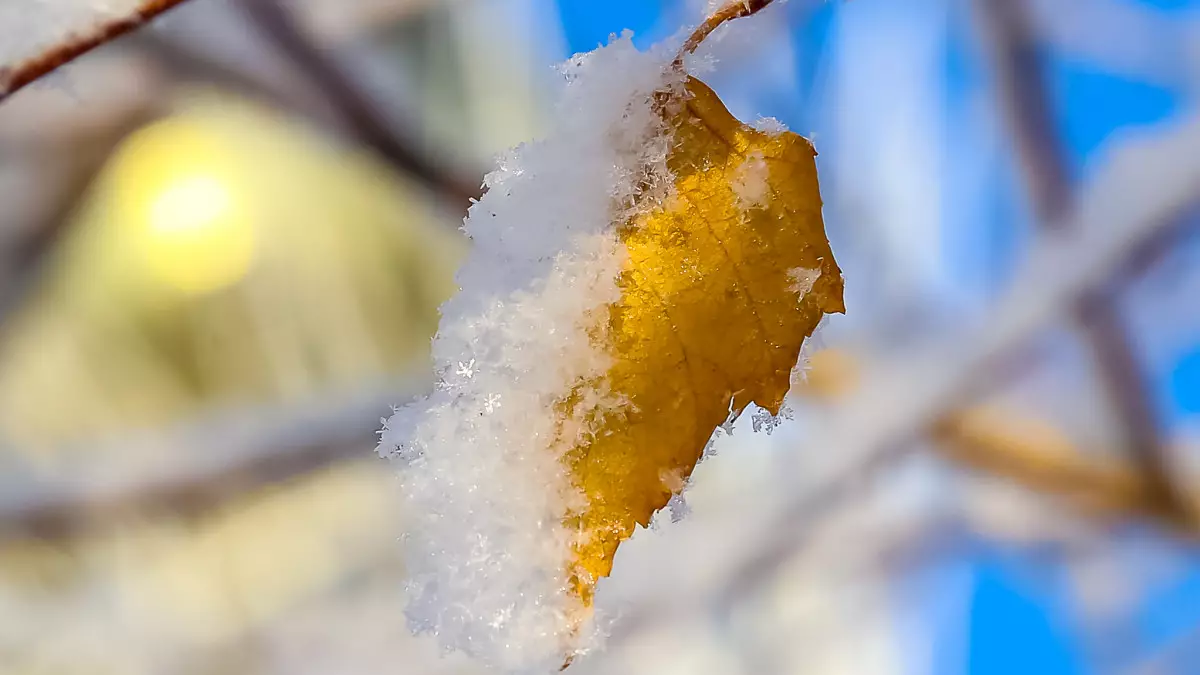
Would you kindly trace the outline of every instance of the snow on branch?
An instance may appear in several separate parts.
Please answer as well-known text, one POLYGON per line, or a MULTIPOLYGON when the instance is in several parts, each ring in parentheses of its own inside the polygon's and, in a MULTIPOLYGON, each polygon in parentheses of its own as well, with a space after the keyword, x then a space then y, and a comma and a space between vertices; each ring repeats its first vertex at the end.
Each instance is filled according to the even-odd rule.
POLYGON ((159 15, 180 4, 183 0, 30 0, 22 2, 6 2, 0 5, 0 27, 4 30, 0 40, 0 101, 93 49, 140 27, 159 15))

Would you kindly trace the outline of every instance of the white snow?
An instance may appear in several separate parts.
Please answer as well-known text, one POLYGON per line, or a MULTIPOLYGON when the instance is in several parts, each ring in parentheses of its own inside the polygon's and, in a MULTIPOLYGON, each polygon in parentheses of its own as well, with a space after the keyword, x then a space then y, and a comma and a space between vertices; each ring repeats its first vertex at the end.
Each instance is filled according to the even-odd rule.
POLYGON ((410 582, 408 616, 414 630, 433 632, 444 647, 460 649, 496 667, 511 671, 544 672, 560 665, 571 638, 568 615, 578 607, 565 586, 570 537, 561 520, 579 500, 558 457, 587 426, 582 420, 563 420, 554 407, 580 380, 605 373, 610 359, 588 336, 604 306, 618 298, 616 277, 625 255, 614 228, 640 189, 664 193, 671 183, 665 164, 668 140, 660 117, 652 109, 652 93, 681 84, 682 76, 669 69, 672 53, 665 51, 638 52, 627 34, 603 49, 573 58, 563 68, 564 87, 555 117, 557 125, 544 140, 516 148, 486 177, 487 194, 471 208, 464 226, 474 245, 458 276, 459 293, 442 307, 443 318, 432 349, 441 382, 430 396, 397 410, 381 434, 380 453, 397 458, 408 515, 415 518, 405 543, 410 582))
POLYGON ((6 0, 0 3, 0 68, 14 67, 24 61, 36 57, 67 40, 71 36, 87 35, 99 26, 134 14, 146 0, 6 0))
POLYGON ((764 205, 770 194, 770 187, 768 180, 770 171, 766 159, 760 151, 753 151, 747 155, 734 171, 731 184, 739 207, 744 210, 764 205))

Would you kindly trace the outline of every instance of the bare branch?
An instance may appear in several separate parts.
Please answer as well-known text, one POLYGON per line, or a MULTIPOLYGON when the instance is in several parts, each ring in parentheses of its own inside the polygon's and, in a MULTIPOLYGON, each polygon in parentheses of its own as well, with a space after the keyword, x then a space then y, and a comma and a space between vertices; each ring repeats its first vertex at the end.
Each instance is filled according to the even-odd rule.
POLYGON ((161 14, 181 4, 184 0, 141 0, 128 14, 114 18, 101 19, 94 25, 82 31, 70 32, 64 36, 63 41, 40 53, 26 58, 16 64, 0 64, 0 102, 31 83, 51 73, 96 48, 143 26, 161 14))
POLYGON ((390 126, 385 115, 379 111, 370 98, 335 61, 312 42, 287 9, 276 0, 243 0, 243 6, 248 16, 266 38, 310 77, 326 95, 346 125, 362 143, 372 148, 402 171, 419 178, 453 203, 460 204, 465 211, 471 200, 480 196, 481 190, 479 182, 456 176, 438 162, 416 151, 411 141, 399 137, 390 126))
POLYGON ((720 26, 729 21, 753 15, 771 4, 773 0, 730 0, 726 5, 711 15, 691 34, 682 47, 676 62, 679 63, 684 55, 694 52, 705 39, 720 26))
POLYGON ((1069 207, 1072 194, 1071 180, 1052 121, 1051 104, 1043 80, 1045 76, 1038 44, 1027 13, 1023 9, 1024 0, 978 0, 984 34, 993 49, 992 65, 995 71, 998 103, 1007 120, 1025 187, 1040 225, 1045 228, 1053 228, 1062 222, 1058 219, 1069 207))
POLYGON ((378 391, 361 392, 346 402, 343 396, 285 409, 261 408, 200 420, 157 433, 92 442, 78 457, 98 457, 96 465, 74 466, 71 474, 47 479, 20 476, 10 469, 0 474, 0 539, 30 535, 46 538, 74 537, 112 524, 125 516, 153 513, 194 514, 214 507, 231 497, 352 458, 370 458, 375 441, 366 430, 373 429, 392 402, 405 398, 401 387, 378 391), (140 448, 139 456, 162 457, 162 462, 134 462, 127 465, 113 465, 111 458, 123 455, 121 450, 105 445, 112 442, 126 453, 131 445, 140 448))

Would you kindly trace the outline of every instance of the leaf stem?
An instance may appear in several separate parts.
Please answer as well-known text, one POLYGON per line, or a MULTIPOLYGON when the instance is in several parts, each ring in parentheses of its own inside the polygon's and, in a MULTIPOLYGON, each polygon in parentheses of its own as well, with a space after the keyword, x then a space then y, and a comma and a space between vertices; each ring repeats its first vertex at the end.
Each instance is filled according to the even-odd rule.
POLYGON ((676 60, 676 64, 680 65, 687 54, 692 54, 708 36, 719 27, 728 21, 753 15, 771 4, 774 0, 733 0, 726 5, 708 17, 691 35, 684 43, 676 60))

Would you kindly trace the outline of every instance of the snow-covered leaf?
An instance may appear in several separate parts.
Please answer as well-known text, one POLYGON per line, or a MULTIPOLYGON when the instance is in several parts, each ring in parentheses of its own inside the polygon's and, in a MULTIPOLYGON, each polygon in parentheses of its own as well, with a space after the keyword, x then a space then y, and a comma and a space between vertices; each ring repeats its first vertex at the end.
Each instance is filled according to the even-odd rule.
MULTIPOLYGON (((674 177, 674 191, 640 210, 617 230, 629 256, 618 281, 622 298, 611 306, 597 346, 613 356, 613 364, 601 380, 580 385, 566 400, 569 407, 591 398, 578 389, 599 389, 625 403, 619 409, 603 408, 605 401, 582 413, 582 418, 598 420, 565 455, 574 481, 586 498, 586 507, 568 518, 569 529, 578 532, 573 580, 580 597, 589 602, 597 579, 609 573, 617 546, 667 502, 692 471, 715 427, 753 402, 777 415, 803 342, 826 313, 843 312, 842 279, 822 226, 821 205, 812 144, 792 132, 762 133, 734 119, 713 91, 695 78, 686 79, 684 93, 667 101, 671 147, 666 166, 674 177), (814 271, 804 286, 796 285, 796 270, 814 271), (744 199, 749 180, 755 180, 753 204, 744 199)), ((580 418, 580 411, 570 410, 565 419, 580 418)))

